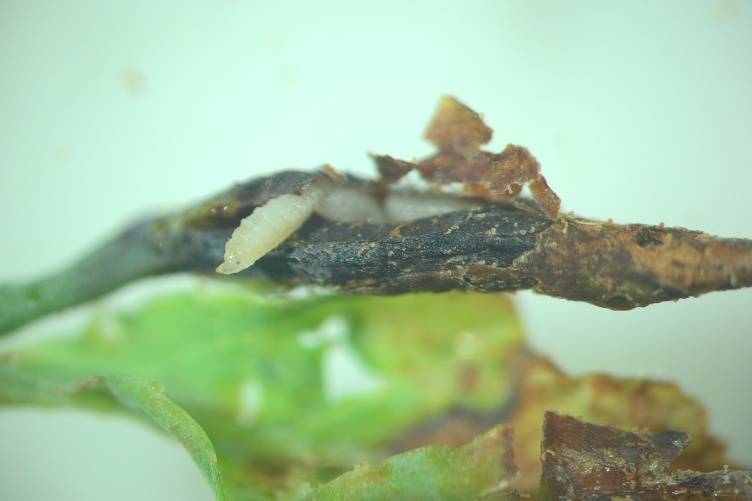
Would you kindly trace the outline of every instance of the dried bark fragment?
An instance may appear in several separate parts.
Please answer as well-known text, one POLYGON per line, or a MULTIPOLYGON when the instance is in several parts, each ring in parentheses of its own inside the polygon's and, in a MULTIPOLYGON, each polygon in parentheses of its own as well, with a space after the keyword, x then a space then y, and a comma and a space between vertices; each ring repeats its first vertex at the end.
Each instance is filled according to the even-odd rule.
POLYGON ((372 160, 373 159, 379 173, 381 181, 386 184, 392 184, 396 183, 411 171, 415 169, 415 164, 407 161, 396 159, 388 155, 371 155, 372 160))
POLYGON ((476 112, 452 97, 446 96, 441 99, 434 117, 425 134, 426 138, 438 147, 442 151, 452 152, 462 155, 472 154, 479 149, 481 145, 486 144, 491 140, 494 131, 484 123, 480 115, 476 112))
POLYGON ((541 175, 530 182, 528 186, 534 199, 546 215, 551 218, 555 218, 559 211, 561 203, 561 200, 556 193, 551 190, 545 178, 541 175))
POLYGON ((589 501, 619 499, 641 501, 675 499, 713 499, 746 500, 752 499, 752 472, 722 471, 703 474, 690 471, 671 472, 669 465, 689 443, 689 435, 683 432, 669 431, 654 433, 639 433, 622 430, 611 426, 591 424, 548 410, 544 419, 544 437, 541 446, 543 465, 540 493, 540 500, 568 500, 575 499, 589 501))
MULTIPOLYGON (((540 172, 540 165, 527 148, 510 144, 499 154, 481 151, 480 146, 489 142, 492 136, 492 129, 486 126, 478 114, 452 97, 446 97, 441 100, 435 117, 425 136, 441 150, 437 154, 419 162, 415 167, 427 181, 440 184, 459 183, 463 193, 494 200, 516 197, 524 185, 529 184, 534 198, 548 218, 555 219, 560 209, 560 199, 550 188, 540 172)), ((388 176, 394 169, 393 164, 385 164, 391 167, 387 172, 388 176)), ((399 165, 404 169, 407 165, 399 165)))
POLYGON ((515 455, 521 475, 514 487, 528 493, 535 494, 539 488, 541 469, 541 427, 545 411, 553 408, 591 422, 599 422, 626 429, 646 429, 654 431, 680 430, 691 434, 692 442, 674 466, 703 471, 718 469, 727 464, 724 447, 709 434, 706 411, 700 402, 686 395, 676 384, 632 378, 621 378, 599 373, 570 377, 563 373, 544 357, 533 357, 525 365, 520 374, 518 404, 506 420, 515 428, 515 455))

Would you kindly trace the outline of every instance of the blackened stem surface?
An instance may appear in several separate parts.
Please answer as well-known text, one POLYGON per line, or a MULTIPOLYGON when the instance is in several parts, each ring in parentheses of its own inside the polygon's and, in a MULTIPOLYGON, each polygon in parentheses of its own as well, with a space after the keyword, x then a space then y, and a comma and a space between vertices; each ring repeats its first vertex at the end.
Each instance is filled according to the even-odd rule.
MULTIPOLYGON (((394 224, 340 223, 314 218, 249 269, 230 279, 256 278, 288 286, 307 284, 328 287, 347 294, 396 294, 419 291, 437 292, 458 289, 493 292, 529 289, 552 296, 586 302, 612 309, 625 310, 658 302, 696 296, 712 291, 752 286, 752 240, 718 238, 689 230, 641 225, 619 225, 568 217, 552 221, 535 211, 513 206, 497 206, 478 210, 447 213, 440 216, 394 224)), ((7 332, 41 316, 99 297, 129 282, 147 276, 179 272, 212 272, 223 259, 225 244, 239 219, 249 211, 222 218, 210 203, 181 214, 139 223, 64 272, 29 283, 0 286, 0 332, 7 332)))

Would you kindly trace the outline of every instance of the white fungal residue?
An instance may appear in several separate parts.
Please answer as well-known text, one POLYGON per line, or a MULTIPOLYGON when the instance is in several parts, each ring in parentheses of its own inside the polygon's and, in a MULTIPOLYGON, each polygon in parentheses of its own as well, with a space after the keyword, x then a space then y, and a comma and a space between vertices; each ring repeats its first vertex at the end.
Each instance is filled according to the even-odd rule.
POLYGON ((104 315, 98 319, 97 325, 98 329, 96 331, 103 340, 112 344, 118 343, 126 338, 126 329, 122 321, 113 315, 104 315))
POLYGON ((437 216, 445 213, 462 210, 468 210, 480 208, 481 204, 475 199, 458 197, 439 193, 417 193, 393 191, 387 194, 384 201, 384 211, 387 221, 397 223, 411 220, 437 216))
POLYGON ((323 392, 327 401, 334 402, 349 397, 363 396, 377 392, 384 387, 383 378, 369 367, 358 352, 353 347, 348 339, 352 328, 344 317, 334 316, 323 321, 316 330, 302 331, 297 338, 302 348, 309 350, 316 349, 322 349, 321 367, 323 392))
POLYGON ((334 316, 323 321, 317 330, 307 330, 300 333, 297 338, 299 345, 305 349, 316 349, 330 344, 342 342, 347 339, 350 327, 348 322, 344 317, 334 316))
POLYGON ((217 272, 225 274, 231 274, 239 272, 253 265, 255 261, 277 246, 302 225, 311 215, 316 204, 325 190, 317 182, 307 187, 300 195, 284 194, 269 201, 264 205, 256 208, 251 215, 243 219, 226 244, 223 263, 217 268, 217 272))
POLYGON ((383 379, 376 373, 368 367, 360 355, 347 343, 337 343, 329 346, 326 350, 322 361, 323 383, 325 398, 332 403, 348 397, 355 397, 373 394, 382 389, 384 385, 383 379))
POLYGON ((356 188, 335 186, 329 189, 322 195, 314 208, 314 212, 326 219, 333 221, 340 221, 351 223, 361 222, 374 224, 395 223, 435 216, 455 211, 477 209, 483 205, 476 199, 459 197, 447 194, 431 192, 427 193, 406 192, 397 190, 391 191, 384 197, 383 204, 373 195, 356 188))
POLYGON ((239 388, 238 395, 238 411, 236 415, 236 424, 243 426, 249 426, 255 422, 262 407, 263 388, 257 381, 250 379, 244 381, 239 388))
POLYGON ((379 223, 388 222, 378 201, 373 195, 363 192, 355 188, 343 187, 333 187, 321 197, 315 208, 315 212, 326 219, 333 221, 379 223))

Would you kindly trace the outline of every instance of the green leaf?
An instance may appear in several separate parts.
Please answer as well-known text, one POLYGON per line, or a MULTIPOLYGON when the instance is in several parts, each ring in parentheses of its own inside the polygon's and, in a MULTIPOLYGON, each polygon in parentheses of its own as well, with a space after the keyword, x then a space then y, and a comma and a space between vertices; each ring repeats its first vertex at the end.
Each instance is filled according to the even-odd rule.
POLYGON ((28 377, 8 366, 0 365, 0 403, 11 403, 34 402, 42 404, 78 403, 88 407, 99 399, 100 408, 107 409, 107 403, 116 404, 112 400, 101 394, 81 397, 81 394, 104 390, 125 406, 144 413, 183 445, 209 483, 218 501, 224 501, 225 497, 217 464, 217 457, 211 442, 202 428, 182 408, 163 395, 163 385, 138 376, 124 375, 108 375, 96 377, 69 388, 50 385, 41 380, 28 377))
POLYGON ((315 489, 303 498, 308 501, 326 501, 408 499, 433 500, 464 499, 474 499, 503 490, 516 475, 512 452, 512 431, 510 427, 502 425, 492 429, 469 444, 461 447, 433 446, 417 449, 391 457, 376 464, 357 464, 354 470, 344 474, 332 481, 315 489))
MULTIPOLYGON (((512 397, 513 366, 523 347, 522 330, 509 300, 504 296, 459 293, 406 295, 397 297, 319 297, 305 300, 271 299, 242 289, 219 289, 212 286, 152 299, 139 307, 123 312, 98 312, 79 336, 44 342, 7 357, 0 372, 15 382, 0 388, 0 404, 29 403, 40 405, 72 405, 118 412, 123 411, 110 396, 87 392, 74 395, 55 393, 55 387, 71 387, 100 374, 129 374, 139 377, 133 381, 160 381, 168 393, 140 393, 132 386, 130 399, 165 399, 182 409, 206 431, 222 464, 223 482, 229 498, 237 500, 292 498, 331 481, 361 461, 376 463, 394 453, 398 439, 420 424, 458 409, 487 414, 503 407, 512 397)), ((205 469, 209 461, 202 436, 185 433, 178 427, 184 446, 204 451, 197 461, 205 469)), ((169 430, 181 421, 162 420, 151 415, 169 430)), ((122 386, 106 386, 115 394, 122 386)))
POLYGON ((119 375, 109 375, 98 378, 101 384, 109 390, 113 395, 122 400, 127 404, 132 404, 152 418, 155 422, 183 445, 209 483, 218 501, 224 501, 225 497, 220 478, 217 463, 217 457, 211 442, 202 428, 189 416, 187 412, 167 398, 163 393, 164 388, 160 383, 152 382, 139 376, 119 375))

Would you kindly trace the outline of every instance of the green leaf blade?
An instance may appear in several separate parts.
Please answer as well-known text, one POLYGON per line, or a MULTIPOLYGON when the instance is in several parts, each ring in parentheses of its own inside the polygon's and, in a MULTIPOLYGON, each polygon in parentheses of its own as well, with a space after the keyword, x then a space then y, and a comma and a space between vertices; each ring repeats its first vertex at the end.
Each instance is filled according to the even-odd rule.
POLYGON ((394 456, 375 464, 361 464, 351 471, 342 475, 336 479, 315 489, 302 498, 306 501, 330 501, 404 499, 438 500, 457 499, 475 499, 493 493, 501 492, 517 475, 512 455, 512 430, 506 426, 497 426, 471 443, 461 447, 433 446, 417 449, 394 456))
POLYGON ((148 415, 155 422, 183 445, 210 485, 217 501, 225 501, 225 496, 220 477, 217 461, 217 457, 210 439, 198 423, 182 408, 173 402, 164 395, 164 388, 160 383, 152 382, 142 377, 130 375, 108 375, 101 378, 103 385, 117 398, 133 405, 148 415))
POLYGON ((174 438, 184 447, 210 485, 217 501, 225 501, 225 494, 220 477, 216 454, 211 441, 199 424, 182 408, 165 396, 163 385, 139 376, 114 374, 90 378, 72 386, 56 385, 36 375, 27 373, 7 362, 0 362, 0 404, 6 405, 31 404, 46 406, 75 406, 104 411, 121 413, 127 410, 138 419, 143 414, 174 438))

